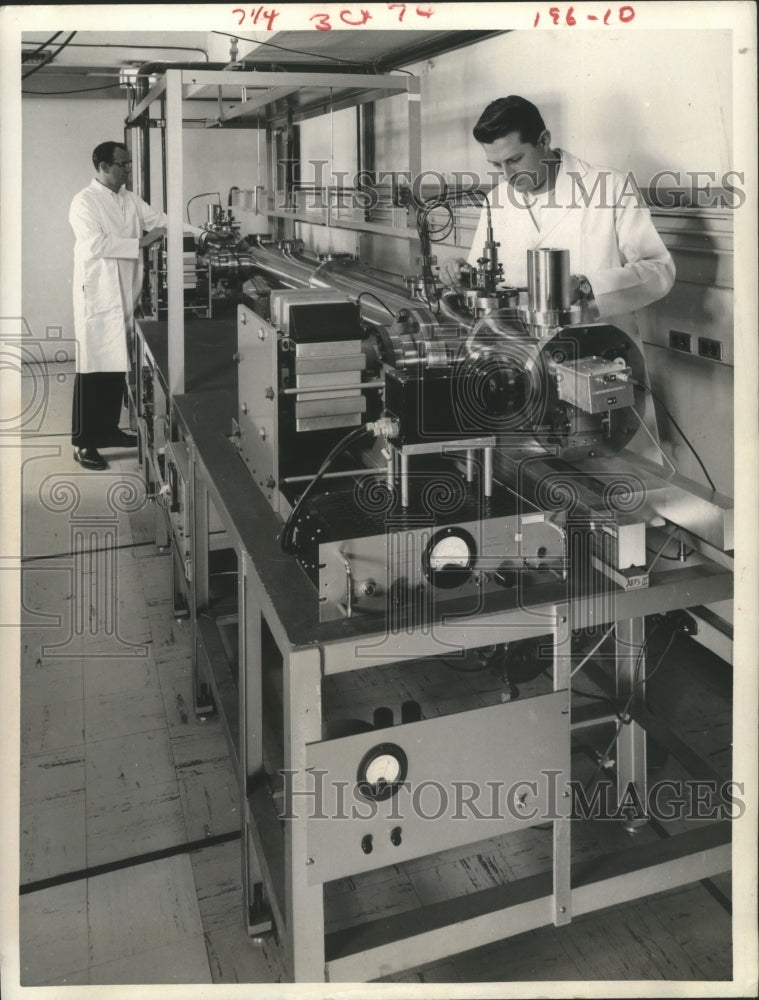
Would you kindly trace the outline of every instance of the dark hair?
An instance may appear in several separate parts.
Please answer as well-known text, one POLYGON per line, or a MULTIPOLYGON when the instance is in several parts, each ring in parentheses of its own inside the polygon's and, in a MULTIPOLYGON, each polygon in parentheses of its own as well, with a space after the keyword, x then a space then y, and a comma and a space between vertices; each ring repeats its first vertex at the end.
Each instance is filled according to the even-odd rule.
POLYGON ((512 95, 492 101, 483 111, 473 130, 473 136, 479 143, 490 143, 512 132, 519 132, 521 142, 536 144, 539 137, 546 127, 542 117, 536 106, 522 97, 512 95))
POLYGON ((114 153, 116 149, 121 149, 125 152, 128 152, 126 145, 122 142, 112 141, 105 141, 94 148, 92 155, 92 161, 96 170, 99 169, 100 163, 104 162, 110 165, 113 161, 114 153))

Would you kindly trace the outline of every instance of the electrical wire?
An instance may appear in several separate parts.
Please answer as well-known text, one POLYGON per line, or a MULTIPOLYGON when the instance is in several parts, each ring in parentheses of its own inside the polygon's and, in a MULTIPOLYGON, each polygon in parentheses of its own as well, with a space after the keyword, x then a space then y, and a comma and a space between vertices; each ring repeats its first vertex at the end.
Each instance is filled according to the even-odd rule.
POLYGON ((42 61, 27 72, 22 74, 22 80, 26 79, 50 63, 56 57, 69 45, 77 33, 77 31, 73 31, 64 42, 59 45, 57 49, 47 54, 42 61))
POLYGON ((359 294, 356 301, 360 309, 360 302, 363 297, 367 296, 373 299, 388 312, 393 319, 396 319, 395 313, 375 294, 369 291, 364 291, 359 294))
MULTIPOLYGON (((289 48, 273 42, 259 41, 232 33, 223 31, 215 30, 212 33, 234 38, 246 42, 274 48, 286 52, 302 56, 308 59, 315 58, 322 58, 340 64, 359 66, 366 68, 367 63, 358 61, 329 56, 321 53, 311 52, 307 52, 293 48, 289 48)), ((246 62, 243 58, 240 62, 246 62)))
POLYGON ((673 416, 663 403, 659 397, 650 386, 643 382, 632 379, 633 383, 639 386, 649 392, 653 399, 662 409, 678 432, 689 449, 696 459, 713 491, 717 492, 716 487, 699 455, 690 441, 673 416))
POLYGON ((463 674, 472 674, 481 672, 490 668, 491 664, 486 661, 478 661, 473 667, 465 667, 455 663, 451 660, 446 658, 440 657, 440 662, 450 669, 463 674))
POLYGON ((39 90, 22 90, 21 93, 26 95, 33 96, 37 95, 42 96, 64 96, 68 94, 73 94, 94 92, 108 90, 121 87, 120 82, 115 84, 78 89, 49 91, 39 90))
POLYGON ((221 193, 217 191, 215 192, 205 192, 192 196, 188 201, 186 205, 187 222, 191 224, 189 209, 190 204, 195 200, 204 197, 215 195, 218 199, 220 207, 222 207, 221 193))
MULTIPOLYGON (((668 543, 674 536, 676 526, 673 526, 659 549, 655 551, 654 557, 646 568, 646 572, 647 574, 651 572, 654 566, 662 554, 664 549, 668 543)), ((652 551, 649 548, 648 551, 652 551)))
POLYGON ((614 623, 604 634, 601 638, 584 657, 580 663, 573 668, 570 674, 570 679, 581 669, 583 668, 588 661, 615 629, 617 623, 614 623))
POLYGON ((297 518, 307 499, 312 493, 336 458, 356 441, 362 437, 372 433, 371 429, 365 424, 355 428, 343 437, 330 451, 317 472, 308 484, 292 509, 280 535, 280 546, 283 552, 293 554, 293 534, 295 530, 297 518))
MULTIPOLYGON (((57 38, 62 34, 62 31, 58 31, 47 40, 39 45, 33 52, 22 53, 21 61, 24 63, 41 52, 57 38)), ((26 42, 22 41, 22 44, 38 44, 34 42, 26 42)))
POLYGON ((650 640, 662 623, 663 619, 657 623, 641 645, 633 673, 633 682, 630 693, 622 710, 618 714, 618 721, 615 732, 603 753, 599 756, 598 765, 592 776, 583 789, 586 794, 592 787, 600 773, 607 764, 609 753, 616 742, 624 725, 629 725, 632 721, 629 710, 639 687, 644 683, 650 681, 659 669, 671 647, 677 634, 677 630, 673 630, 664 651, 660 655, 654 668, 644 677, 639 676, 643 656, 650 640))
POLYGON ((491 208, 487 194, 476 189, 449 194, 446 184, 440 193, 417 204, 416 225, 422 253, 422 277, 425 297, 428 307, 436 316, 440 312, 440 301, 431 262, 431 243, 442 242, 450 236, 455 227, 455 219, 452 206, 472 197, 479 200, 479 204, 486 208, 488 220, 488 230, 491 230, 491 208), (444 222, 435 227, 430 222, 430 216, 434 211, 443 208, 447 216, 444 222))
MULTIPOLYGON (((696 549, 692 549, 684 554, 682 559, 678 556, 669 556, 660 551, 656 555, 660 558, 670 561, 677 561, 675 562, 687 561, 694 553, 696 549)), ((647 546, 646 549, 648 552, 655 553, 655 550, 647 546)))
POLYGON ((600 701, 608 704, 611 708, 617 718, 619 718, 619 713, 612 699, 607 696, 585 691, 575 688, 571 688, 571 694, 588 699, 600 701))
MULTIPOLYGON (((71 47, 89 47, 101 49, 126 49, 176 51, 199 52, 204 56, 206 62, 210 61, 208 54, 203 48, 171 45, 160 45, 125 43, 120 44, 104 43, 94 43, 74 42, 71 47)), ((39 44, 32 40, 24 40, 21 45, 39 44)), ((52 39, 42 45, 43 49, 52 39)), ((53 38, 62 33, 58 32, 53 38)))

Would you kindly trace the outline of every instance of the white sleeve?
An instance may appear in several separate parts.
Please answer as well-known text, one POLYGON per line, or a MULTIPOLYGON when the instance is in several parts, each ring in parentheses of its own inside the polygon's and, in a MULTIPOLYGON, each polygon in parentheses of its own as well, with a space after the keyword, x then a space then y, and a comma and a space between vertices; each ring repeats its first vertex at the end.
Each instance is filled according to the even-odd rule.
POLYGON ((143 227, 147 231, 159 227, 166 227, 168 224, 168 218, 165 213, 156 209, 137 196, 136 197, 138 210, 143 227))
MULTIPOLYGON (((169 222, 168 217, 165 213, 154 208, 143 200, 138 197, 138 209, 144 230, 149 230, 158 227, 167 227, 169 222)), ((184 222, 183 229, 183 233, 189 233, 196 237, 205 231, 201 228, 184 222)))
POLYGON ((139 254, 139 241, 137 237, 122 237, 109 232, 100 216, 86 200, 80 197, 75 197, 70 207, 69 218, 77 243, 81 246, 85 256, 92 259, 103 258, 119 258, 136 259, 139 254))
POLYGON ((624 263, 620 266, 594 271, 587 271, 585 275, 590 283, 601 317, 619 315, 640 309, 661 298, 669 292, 675 280, 675 267, 671 256, 655 228, 648 208, 629 198, 624 206, 615 207, 615 227, 619 251, 624 263))

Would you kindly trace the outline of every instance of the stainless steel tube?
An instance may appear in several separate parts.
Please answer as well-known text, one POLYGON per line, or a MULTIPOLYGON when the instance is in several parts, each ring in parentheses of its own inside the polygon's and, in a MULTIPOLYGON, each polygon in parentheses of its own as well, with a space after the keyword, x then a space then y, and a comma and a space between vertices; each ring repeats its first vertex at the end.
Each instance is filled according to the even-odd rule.
POLYGON ((569 309, 571 297, 570 262, 569 249, 541 248, 527 251, 528 263, 528 283, 529 309, 537 313, 545 313, 557 310, 569 309))

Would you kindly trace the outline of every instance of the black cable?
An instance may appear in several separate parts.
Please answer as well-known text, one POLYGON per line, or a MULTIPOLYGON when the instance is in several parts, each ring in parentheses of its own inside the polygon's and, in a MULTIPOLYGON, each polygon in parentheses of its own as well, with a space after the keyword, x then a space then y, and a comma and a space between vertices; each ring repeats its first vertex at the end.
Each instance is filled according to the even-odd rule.
POLYGON ((631 380, 637 385, 649 392, 653 399, 661 408, 679 433, 685 443, 696 459, 713 491, 717 492, 716 487, 699 455, 675 419, 658 396, 649 385, 638 380, 631 380))
POLYGON ((656 674, 673 643, 678 630, 673 630, 666 646, 653 669, 643 678, 639 676, 643 655, 651 638, 659 628, 665 619, 661 619, 654 627, 641 645, 634 669, 632 688, 622 711, 618 713, 618 722, 615 732, 605 750, 599 757, 598 765, 594 773, 583 789, 586 794, 592 786, 603 768, 610 752, 618 738, 624 725, 629 725, 633 719, 629 716, 629 709, 640 685, 649 681, 656 674))
POLYGON ((119 83, 109 85, 78 89, 49 91, 39 90, 22 90, 21 93, 26 95, 33 96, 37 95, 44 96, 63 96, 68 94, 85 93, 114 89, 123 86, 119 83))
POLYGON ((673 630, 667 645, 657 661, 655 667, 646 675, 645 680, 646 683, 650 681, 656 673, 662 664, 664 659, 672 646, 679 630, 673 630))
MULTIPOLYGON (((194 47, 170 45, 160 45, 125 43, 121 44, 103 43, 92 43, 74 42, 71 47, 91 47, 101 49, 126 49, 198 52, 204 56, 206 62, 209 61, 208 53, 203 49, 199 47, 194 47)), ((36 42, 24 40, 21 44, 37 44, 36 42)), ((51 44, 49 41, 44 44, 51 44)))
POLYGON ((356 301, 360 308, 361 299, 366 296, 370 297, 373 299, 388 312, 394 320, 396 317, 395 313, 375 294, 369 291, 364 291, 359 294, 356 301))
POLYGON ((343 437, 330 451, 312 480, 308 484, 294 506, 284 526, 280 536, 280 546, 283 552, 293 554, 292 536, 296 526, 296 520, 306 500, 312 493, 336 458, 352 444, 361 437, 373 433, 366 424, 355 428, 343 437))
MULTIPOLYGON (((692 549, 684 555, 683 560, 681 560, 679 556, 667 556, 662 553, 658 553, 658 557, 669 561, 685 561, 693 555, 696 549, 692 549)), ((656 550, 653 549, 647 546, 646 550, 652 553, 656 554, 656 550)))
MULTIPOLYGON (((340 64, 359 66, 366 68, 368 64, 364 62, 333 57, 321 53, 309 52, 283 46, 273 42, 259 41, 243 36, 223 31, 215 30, 212 33, 234 38, 243 41, 254 44, 268 46, 283 51, 302 56, 307 59, 316 58, 322 58, 340 64)), ((245 63, 245 57, 238 62, 245 63)))
POLYGON ((478 661, 476 665, 471 667, 466 667, 456 664, 452 660, 441 657, 439 657, 440 662, 450 669, 463 674, 471 674, 478 673, 491 668, 492 664, 486 661, 478 661))
MULTIPOLYGON (((417 205, 416 226, 419 238, 422 258, 422 276, 425 299, 428 307, 436 316, 439 312, 440 307, 431 260, 431 243, 435 241, 430 229, 429 216, 433 210, 446 204, 444 193, 417 205), (432 299, 434 294, 434 306, 432 299)), ((436 234, 446 227, 438 227, 436 234)))
POLYGON ((22 80, 26 79, 51 62, 54 58, 58 56, 63 49, 68 46, 77 33, 77 31, 73 31, 56 50, 51 52, 38 64, 26 73, 22 75, 22 80))
POLYGON ((588 699, 600 701, 607 703, 611 708, 615 715, 619 720, 619 714, 615 704, 612 699, 607 696, 581 690, 574 687, 570 689, 571 694, 588 699))
POLYGON ((189 209, 190 204, 195 200, 199 198, 215 195, 218 199, 219 205, 223 207, 220 192, 203 192, 191 197, 186 204, 186 211, 188 224, 191 224, 189 209))
MULTIPOLYGON (((40 53, 57 38, 63 33, 59 31, 54 34, 46 41, 38 45, 38 47, 32 52, 22 54, 21 62, 24 63, 29 61, 29 59, 40 53)), ((22 44, 38 44, 33 42, 22 42, 22 44)))

